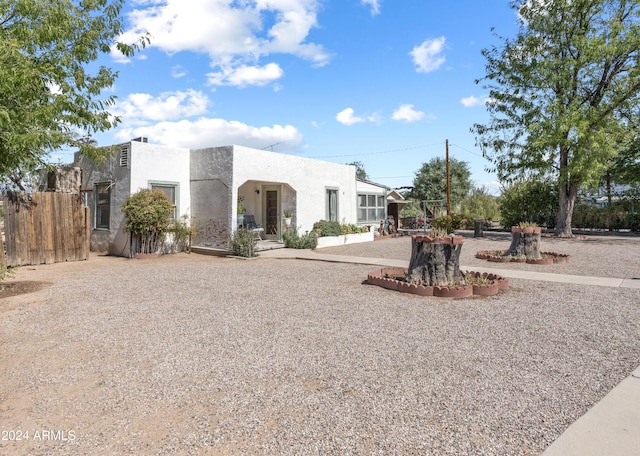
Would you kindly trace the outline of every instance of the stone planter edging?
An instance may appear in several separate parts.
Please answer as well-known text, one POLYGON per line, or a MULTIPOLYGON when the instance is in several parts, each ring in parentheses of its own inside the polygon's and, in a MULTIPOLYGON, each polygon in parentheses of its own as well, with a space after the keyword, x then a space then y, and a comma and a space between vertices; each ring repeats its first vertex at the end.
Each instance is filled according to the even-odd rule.
POLYGON ((490 274, 471 271, 466 271, 465 274, 471 274, 477 277, 484 277, 490 282, 486 284, 456 286, 452 287, 436 287, 413 284, 399 279, 404 277, 408 272, 407 268, 387 267, 369 273, 367 279, 368 284, 382 287, 388 289, 421 296, 431 296, 455 298, 465 298, 473 296, 492 296, 503 290, 508 289, 508 279, 496 274, 490 274))

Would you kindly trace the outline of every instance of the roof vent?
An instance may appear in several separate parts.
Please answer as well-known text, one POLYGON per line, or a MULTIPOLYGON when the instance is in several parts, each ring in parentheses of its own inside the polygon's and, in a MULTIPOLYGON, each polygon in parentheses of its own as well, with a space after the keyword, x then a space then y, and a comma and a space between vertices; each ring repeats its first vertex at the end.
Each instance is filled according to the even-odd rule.
POLYGON ((122 146, 120 154, 120 158, 119 162, 121 167, 128 167, 129 151, 129 147, 127 146, 122 146))

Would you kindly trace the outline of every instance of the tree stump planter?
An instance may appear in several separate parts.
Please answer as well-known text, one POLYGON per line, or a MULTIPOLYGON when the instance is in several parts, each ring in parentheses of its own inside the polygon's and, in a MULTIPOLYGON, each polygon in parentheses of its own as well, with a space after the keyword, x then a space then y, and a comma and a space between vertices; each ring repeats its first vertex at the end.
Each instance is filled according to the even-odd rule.
POLYGON ((424 235, 413 235, 412 240, 412 251, 407 278, 408 282, 420 284, 427 286, 451 286, 461 281, 464 277, 459 268, 459 258, 463 242, 462 236, 451 236, 444 238, 434 238, 424 235))
POLYGON ((562 263, 571 261, 572 256, 553 252, 540 252, 541 227, 530 227, 512 226, 512 241, 508 250, 504 251, 477 251, 476 258, 494 262, 516 262, 541 265, 557 263, 562 263))
POLYGON ((504 254, 505 256, 518 257, 525 257, 528 259, 536 259, 541 258, 540 248, 541 236, 541 227, 525 227, 513 226, 511 230, 512 240, 510 247, 504 254))

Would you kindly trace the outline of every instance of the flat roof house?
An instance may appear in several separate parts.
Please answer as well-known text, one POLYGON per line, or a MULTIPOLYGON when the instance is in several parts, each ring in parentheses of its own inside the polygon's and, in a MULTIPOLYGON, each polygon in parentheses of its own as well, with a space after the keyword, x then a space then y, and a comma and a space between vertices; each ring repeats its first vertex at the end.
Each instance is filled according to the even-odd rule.
POLYGON ((129 256, 129 235, 124 231, 125 221, 120 208, 127 197, 144 188, 163 190, 174 204, 174 217, 187 216, 196 229, 196 235, 192 242, 194 246, 227 249, 229 236, 237 229, 237 204, 240 196, 247 215, 251 214, 264 229, 263 238, 280 241, 284 227, 284 212, 287 208, 293 212, 292 224, 302 232, 311 230, 315 222, 323 219, 349 223, 358 223, 355 167, 234 145, 199 149, 190 149, 149 144, 144 137, 116 146, 116 152, 104 166, 99 166, 76 154, 74 165, 83 168, 82 188, 88 195, 87 200, 92 212, 91 249, 117 255, 129 256))

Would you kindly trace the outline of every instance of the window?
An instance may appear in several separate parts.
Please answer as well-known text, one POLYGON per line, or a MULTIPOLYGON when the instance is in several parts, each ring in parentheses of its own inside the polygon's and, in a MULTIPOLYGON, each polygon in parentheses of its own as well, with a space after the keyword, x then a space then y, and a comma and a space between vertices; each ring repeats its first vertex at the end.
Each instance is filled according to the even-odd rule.
POLYGON ((178 197, 178 183, 155 183, 151 182, 150 186, 152 190, 159 190, 163 192, 167 197, 173 206, 173 211, 170 215, 170 220, 176 220, 178 217, 178 209, 177 205, 178 197))
POLYGON ((375 194, 358 194, 358 223, 378 223, 386 218, 386 199, 385 195, 375 194))
POLYGON ((338 221, 338 189, 326 189, 326 221, 338 221))
POLYGON ((110 229, 110 213, 111 191, 111 183, 97 183, 95 186, 95 228, 100 229, 110 229))

